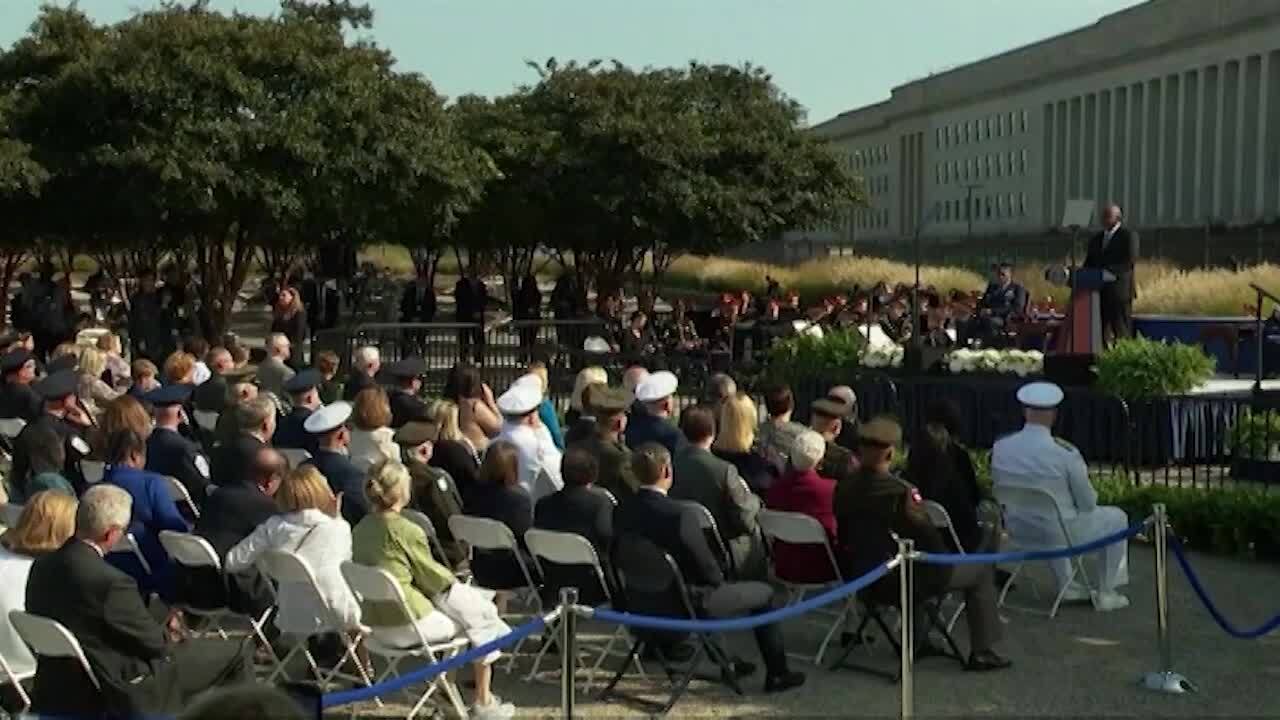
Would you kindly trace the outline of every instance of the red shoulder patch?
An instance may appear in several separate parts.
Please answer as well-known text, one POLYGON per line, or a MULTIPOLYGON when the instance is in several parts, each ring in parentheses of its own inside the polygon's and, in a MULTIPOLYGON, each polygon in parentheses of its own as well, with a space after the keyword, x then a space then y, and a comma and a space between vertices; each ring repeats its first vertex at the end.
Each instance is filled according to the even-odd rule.
POLYGON ((913 487, 910 490, 909 495, 911 499, 913 504, 919 505, 923 503, 923 498, 921 494, 917 488, 913 487))

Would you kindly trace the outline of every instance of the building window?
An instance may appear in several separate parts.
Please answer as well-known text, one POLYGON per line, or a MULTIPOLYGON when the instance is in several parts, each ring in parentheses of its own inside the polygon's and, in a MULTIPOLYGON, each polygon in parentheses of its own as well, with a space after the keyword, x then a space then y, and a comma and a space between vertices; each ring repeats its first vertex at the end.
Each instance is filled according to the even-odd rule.
POLYGON ((1019 216, 1025 217, 1027 213, 1026 208, 1026 196, 1025 192, 1020 192, 1018 199, 1018 208, 1019 216))
POLYGON ((1020 132, 1026 133, 1028 129, 1028 114, 1026 110, 1022 110, 1020 114, 1020 132))
POLYGON ((1003 115, 998 115, 994 117, 995 133, 996 137, 1002 137, 1004 133, 1003 120, 1003 115))
POLYGON ((965 144, 969 144, 971 133, 971 121, 965 121, 963 128, 963 138, 962 142, 965 144))
POLYGON ((991 196, 985 196, 985 219, 992 219, 992 201, 991 196))

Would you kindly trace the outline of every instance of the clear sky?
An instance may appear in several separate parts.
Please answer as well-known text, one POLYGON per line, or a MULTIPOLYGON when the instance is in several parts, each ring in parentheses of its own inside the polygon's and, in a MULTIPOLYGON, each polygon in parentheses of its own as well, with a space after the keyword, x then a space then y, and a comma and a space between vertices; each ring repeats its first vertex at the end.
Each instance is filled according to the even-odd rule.
MULTIPOLYGON (((374 0, 374 40, 393 51, 404 69, 422 72, 444 94, 453 97, 464 93, 501 94, 534 78, 524 60, 615 58, 633 66, 679 66, 691 59, 737 64, 747 61, 768 68, 781 88, 808 108, 810 122, 819 122, 849 109, 884 99, 895 85, 1088 24, 1113 11, 1136 4, 1138 0, 374 0)), ((0 44, 7 47, 25 32, 43 0, 0 0, 0 44)), ((117 21, 138 8, 156 5, 154 0, 79 0, 79 6, 98 21, 117 21)), ((279 8, 277 0, 212 0, 215 8, 267 13, 279 8)))

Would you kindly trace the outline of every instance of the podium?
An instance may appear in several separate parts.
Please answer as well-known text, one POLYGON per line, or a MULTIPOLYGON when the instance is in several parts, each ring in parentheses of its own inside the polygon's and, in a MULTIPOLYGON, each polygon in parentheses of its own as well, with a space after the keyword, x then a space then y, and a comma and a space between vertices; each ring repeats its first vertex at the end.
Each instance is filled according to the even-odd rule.
POLYGON ((1069 281, 1071 297, 1066 320, 1059 335, 1055 350, 1059 353, 1092 356, 1102 351, 1103 345, 1099 292, 1106 284, 1115 280, 1115 275, 1105 269, 1087 268, 1076 268, 1071 271, 1069 281))

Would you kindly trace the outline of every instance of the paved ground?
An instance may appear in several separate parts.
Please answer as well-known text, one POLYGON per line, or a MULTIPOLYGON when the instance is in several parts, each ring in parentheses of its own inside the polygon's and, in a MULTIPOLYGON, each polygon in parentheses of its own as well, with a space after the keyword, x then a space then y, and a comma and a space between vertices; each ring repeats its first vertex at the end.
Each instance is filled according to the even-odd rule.
MULTIPOLYGON (((1153 554, 1148 547, 1135 545, 1131 552, 1130 609, 1101 615, 1084 606, 1066 607, 1055 620, 1008 610, 1004 651, 1016 661, 1012 670, 980 676, 966 673, 944 658, 926 659, 916 666, 916 717, 1280 717, 1280 633, 1255 641, 1234 640, 1220 630, 1200 605, 1176 566, 1170 578, 1175 667, 1200 686, 1197 694, 1174 696, 1152 693, 1136 686, 1141 674, 1157 666, 1153 580, 1153 554)), ((899 687, 878 678, 850 671, 810 670, 807 686, 776 697, 762 694, 760 675, 746 681, 746 696, 740 697, 709 683, 695 682, 671 717, 897 717, 899 687)), ((1241 626, 1254 626, 1280 609, 1280 567, 1198 554, 1192 561, 1228 617, 1241 626)), ((550 676, 546 682, 523 682, 528 665, 516 665, 524 672, 495 678, 496 690, 519 705, 521 717, 553 717, 559 713, 559 689, 550 676)), ((579 713, 587 717, 642 716, 644 711, 621 704, 599 702, 579 692, 579 713)), ((786 635, 794 648, 818 639, 807 627, 791 626, 786 635)), ((892 668, 895 661, 887 646, 854 654, 892 668)), ((748 659, 757 657, 749 635, 733 636, 730 644, 748 659)), ((403 705, 382 708, 360 707, 360 716, 404 715, 403 705)), ((1030 601, 1025 582, 1009 598, 1030 601)), ((967 646, 963 619, 955 632, 962 647, 967 646)), ((628 684, 633 688, 646 687, 639 681, 628 684)))

